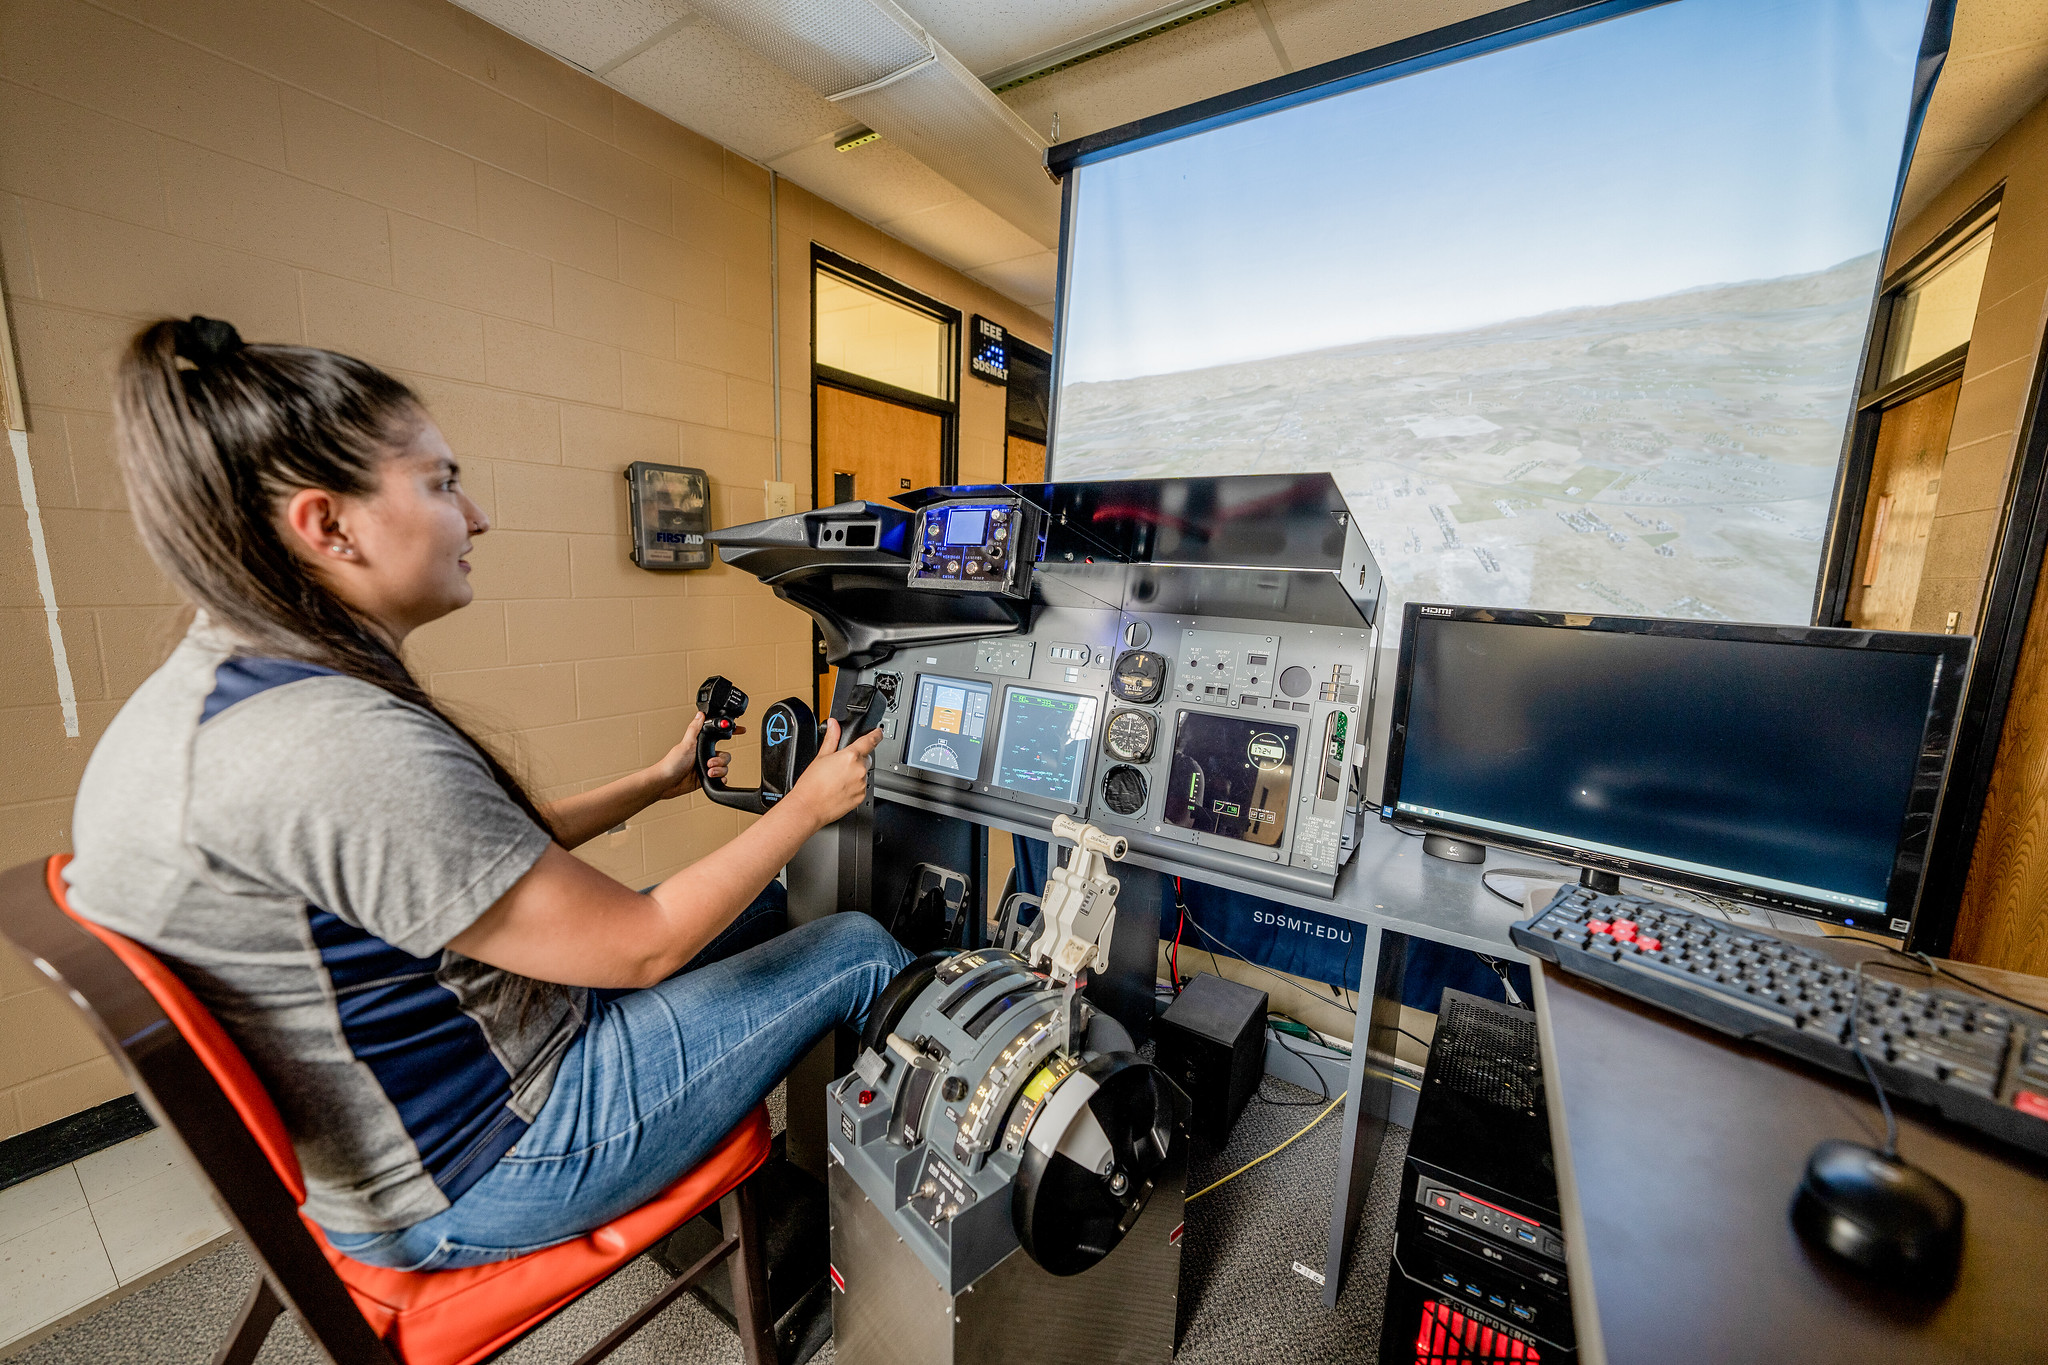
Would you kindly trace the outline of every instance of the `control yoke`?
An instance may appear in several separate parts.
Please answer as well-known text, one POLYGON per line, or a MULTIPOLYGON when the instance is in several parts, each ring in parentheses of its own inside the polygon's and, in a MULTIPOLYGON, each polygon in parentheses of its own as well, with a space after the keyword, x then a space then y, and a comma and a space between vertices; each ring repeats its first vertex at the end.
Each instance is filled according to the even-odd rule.
POLYGON ((756 814, 764 813, 788 793, 816 756, 819 748, 819 727, 810 705, 793 696, 770 705, 763 718, 761 744, 761 785, 757 788, 733 788, 711 777, 706 768, 718 745, 733 738, 737 721, 745 712, 748 702, 746 694, 721 675, 707 678, 698 691, 697 704, 705 719, 697 741, 696 764, 703 792, 714 803, 756 814))
POLYGON ((1108 874, 1106 859, 1121 861, 1128 851, 1128 841, 1063 814, 1053 818, 1052 835, 1074 844, 1075 852, 1066 866, 1052 869, 1040 907, 1040 930, 1028 949, 1033 967, 1043 967, 1055 981, 1070 985, 1087 969, 1107 965, 1115 917, 1115 899, 1121 884, 1108 874))

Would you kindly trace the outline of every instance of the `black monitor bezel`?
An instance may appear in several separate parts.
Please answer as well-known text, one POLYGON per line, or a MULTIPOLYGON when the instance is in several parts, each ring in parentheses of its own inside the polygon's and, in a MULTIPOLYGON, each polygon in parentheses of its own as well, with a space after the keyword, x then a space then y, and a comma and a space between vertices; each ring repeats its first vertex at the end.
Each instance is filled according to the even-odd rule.
POLYGON ((934 671, 919 673, 915 676, 904 726, 904 736, 898 750, 897 771, 916 775, 917 779, 950 784, 969 791, 982 782, 981 774, 988 766, 992 746, 988 744, 986 734, 979 745, 977 768, 971 775, 958 776, 926 768, 911 761, 910 748, 916 732, 917 697, 927 679, 989 689, 992 719, 999 690, 994 680, 963 678, 953 674, 934 671))
POLYGON ((987 778, 980 785, 986 790, 1046 810, 1077 813, 1087 805, 1095 772, 1099 765, 1107 708, 1104 690, 1076 690, 1043 685, 1028 681, 1012 681, 1003 685, 995 715, 997 731, 987 778), (1076 778, 1073 799, 1064 801, 1001 784, 998 780, 1002 766, 1002 747, 1007 725, 1009 700, 1019 690, 1036 694, 1069 697, 1096 705, 1096 715, 1090 734, 1089 747, 1076 778))
POLYGON ((1379 816, 1398 829, 1434 833, 1699 892, 1771 911, 1782 911, 1838 923, 1894 938, 1906 938, 1917 918, 1935 817, 1945 782, 1973 642, 1970 637, 1809 626, 1737 623, 1477 607, 1411 602, 1404 607, 1379 816), (1842 906, 1756 888, 1644 860, 1631 859, 1554 840, 1518 837, 1435 817, 1398 812, 1415 651, 1420 629, 1438 620, 1546 627, 1614 633, 1882 651, 1930 656, 1939 662, 1886 896, 1887 907, 1876 923, 1842 906))

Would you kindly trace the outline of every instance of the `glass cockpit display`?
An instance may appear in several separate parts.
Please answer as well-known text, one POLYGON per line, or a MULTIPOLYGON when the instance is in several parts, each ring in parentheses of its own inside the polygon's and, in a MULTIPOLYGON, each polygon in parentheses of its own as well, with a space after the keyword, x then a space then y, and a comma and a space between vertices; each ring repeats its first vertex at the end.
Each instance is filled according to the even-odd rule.
POLYGON ((909 766, 934 774, 973 782, 979 775, 993 689, 989 683, 929 675, 919 678, 913 717, 902 761, 909 766))
POLYGON ((1183 710, 1177 716, 1175 742, 1165 798, 1164 819, 1181 828, 1267 847, 1278 847, 1284 840, 1299 732, 1296 726, 1183 710))
POLYGON ((1095 730, 1098 704, 1096 697, 1012 686, 1005 697, 993 786, 1070 805, 1078 800, 1079 788, 1086 774, 1095 730))

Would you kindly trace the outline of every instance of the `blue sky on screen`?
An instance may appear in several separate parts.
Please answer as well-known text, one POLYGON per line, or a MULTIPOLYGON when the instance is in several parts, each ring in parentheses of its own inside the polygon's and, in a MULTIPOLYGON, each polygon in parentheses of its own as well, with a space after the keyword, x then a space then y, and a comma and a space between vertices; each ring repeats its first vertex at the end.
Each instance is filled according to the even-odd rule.
POLYGON ((1663 6, 1082 167, 1063 345, 1063 384, 1173 372, 1394 336, 1448 332, 1549 312, 1824 269, 1881 246, 1896 183, 1925 0, 1679 0, 1663 6))

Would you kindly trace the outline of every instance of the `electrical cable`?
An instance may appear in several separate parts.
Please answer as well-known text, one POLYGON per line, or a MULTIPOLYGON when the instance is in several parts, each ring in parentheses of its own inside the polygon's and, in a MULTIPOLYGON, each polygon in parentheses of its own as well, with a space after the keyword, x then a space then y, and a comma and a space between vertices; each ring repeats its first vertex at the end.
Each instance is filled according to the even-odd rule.
POLYGON ((1309 1123, 1279 1145, 1198 1191, 1187 1196, 1184 1203, 1191 1203, 1284 1150, 1309 1132, 1340 1105, 1348 1094, 1348 1090, 1336 1097, 1309 1123))
POLYGON ((1551 871, 1526 868, 1501 867, 1484 869, 1481 874, 1481 884, 1485 889, 1498 898, 1518 907, 1526 908, 1524 898, 1506 895, 1491 884, 1489 878, 1496 874, 1508 876, 1552 880, 1555 874, 1551 871))
MULTIPOLYGON (((1231 952, 1234 958, 1286 985, 1299 989, 1298 982, 1287 978, 1253 961, 1202 926, 1194 915, 1183 906, 1182 910, 1188 922, 1205 938, 1231 952)), ((1359 1013, 1356 1009, 1335 1006, 1354 1017, 1359 1013)), ((1216 956, 1213 950, 1207 950, 1214 961, 1216 956)))
POLYGON ((1275 1107, 1304 1107, 1325 1102, 1330 1098, 1327 1081, 1315 1063, 1314 1059, 1292 1047, 1284 1039, 1284 1035, 1277 1029, 1273 1031, 1273 1039, 1284 1050, 1303 1062, 1317 1078, 1320 1095, 1315 1100, 1301 1101, 1277 1100, 1264 1094, 1263 1083, 1265 1078, 1263 1074, 1255 1094, 1260 1101, 1275 1107))
POLYGON ((1888 1160, 1896 1160, 1898 1133, 1896 1119, 1886 1094, 1861 1045, 1862 1019, 1861 1000, 1864 981, 1864 969, 1870 959, 1858 960, 1855 970, 1855 984, 1852 994, 1850 1028, 1850 1047, 1876 1093, 1886 1128, 1886 1135, 1883 1155, 1888 1160))
POLYGON ((1930 973, 1944 975, 1970 988, 2012 1005, 2035 1012, 2041 1012, 2043 1007, 2006 994, 1952 970, 1935 961, 1930 954, 1923 952, 1906 952, 1902 950, 1886 948, 1886 951, 1925 963, 1930 973))

